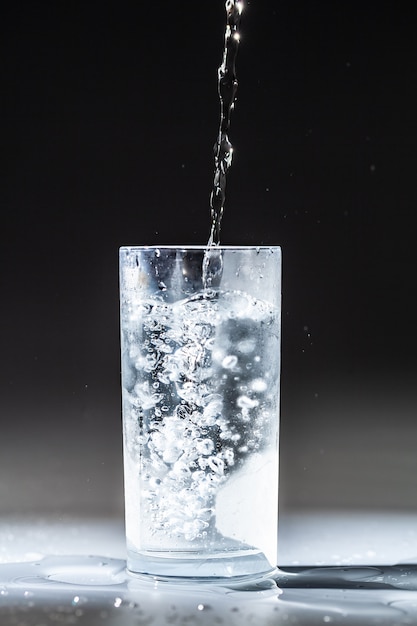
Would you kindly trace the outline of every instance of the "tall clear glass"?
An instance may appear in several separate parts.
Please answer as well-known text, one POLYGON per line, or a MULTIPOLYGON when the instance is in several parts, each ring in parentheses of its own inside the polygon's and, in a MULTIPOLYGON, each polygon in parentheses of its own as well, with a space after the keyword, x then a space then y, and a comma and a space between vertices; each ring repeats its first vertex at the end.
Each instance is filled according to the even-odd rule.
POLYGON ((201 279, 206 246, 133 246, 120 248, 120 288, 126 532, 129 571, 162 579, 185 578, 218 580, 263 576, 275 570, 277 546, 279 398, 281 301, 281 251, 279 247, 216 247, 221 265, 215 284, 205 288, 201 279))

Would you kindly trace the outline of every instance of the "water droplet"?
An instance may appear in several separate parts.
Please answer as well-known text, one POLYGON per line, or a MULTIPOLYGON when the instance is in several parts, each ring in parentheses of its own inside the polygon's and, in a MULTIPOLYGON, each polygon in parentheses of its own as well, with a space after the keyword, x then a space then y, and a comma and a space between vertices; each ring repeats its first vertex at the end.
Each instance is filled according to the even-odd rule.
POLYGON ((264 379, 258 378, 256 379, 255 379, 250 383, 250 387, 253 391, 258 392, 262 392, 266 390, 267 388, 267 384, 264 379))

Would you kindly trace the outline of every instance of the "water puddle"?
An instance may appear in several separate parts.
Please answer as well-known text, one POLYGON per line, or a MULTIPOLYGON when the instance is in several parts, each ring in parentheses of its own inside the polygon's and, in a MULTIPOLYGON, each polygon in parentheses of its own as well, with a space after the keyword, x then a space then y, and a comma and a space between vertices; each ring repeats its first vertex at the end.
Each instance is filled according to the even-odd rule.
POLYGON ((417 624, 417 564, 401 564, 389 566, 315 567, 295 567, 281 568, 274 578, 237 584, 213 585, 202 583, 170 583, 130 577, 126 572, 125 561, 94 556, 49 556, 37 561, 0 565, 0 625, 5 626, 48 626, 52 624, 147 626, 172 626, 213 624, 270 626, 284 624, 311 626, 321 624, 366 626, 372 624, 391 626, 417 624))

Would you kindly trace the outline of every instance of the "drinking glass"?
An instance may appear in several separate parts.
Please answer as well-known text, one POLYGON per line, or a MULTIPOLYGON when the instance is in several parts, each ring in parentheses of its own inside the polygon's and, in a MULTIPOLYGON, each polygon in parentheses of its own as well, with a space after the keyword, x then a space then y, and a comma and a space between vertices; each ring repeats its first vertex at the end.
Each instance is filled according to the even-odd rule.
POLYGON ((128 246, 120 248, 120 287, 125 505, 128 569, 133 574, 152 576, 159 579, 196 579, 218 581, 267 576, 276 568, 278 503, 278 460, 281 299, 281 249, 275 246, 217 246, 209 253, 206 246, 128 246), (208 254, 215 255, 215 279, 205 282, 203 269, 208 254))

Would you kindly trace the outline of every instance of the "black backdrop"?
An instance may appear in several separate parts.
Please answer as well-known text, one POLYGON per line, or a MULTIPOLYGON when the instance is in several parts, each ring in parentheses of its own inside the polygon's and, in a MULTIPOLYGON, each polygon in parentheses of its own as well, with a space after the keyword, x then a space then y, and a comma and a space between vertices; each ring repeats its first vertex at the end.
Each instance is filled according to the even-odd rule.
MULTIPOLYGON (((9 512, 40 508, 64 511, 86 507, 96 498, 97 507, 119 509, 121 500, 118 297, 118 246, 128 244, 206 243, 209 232, 209 197, 212 180, 212 150, 218 127, 217 69, 223 52, 224 2, 164 2, 54 3, 40 1, 11 3, 2 18, 4 58, 2 83, 4 164, 2 172, 0 447, 0 508, 9 512), (63 496, 63 485, 73 489, 76 480, 75 496, 63 496)), ((417 63, 414 10, 402 2, 246 1, 237 64, 239 87, 230 136, 236 152, 229 179, 221 240, 225 244, 280 244, 283 251, 282 425, 282 506, 416 506, 417 431, 415 234, 417 143, 417 63)))

